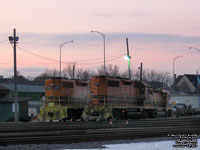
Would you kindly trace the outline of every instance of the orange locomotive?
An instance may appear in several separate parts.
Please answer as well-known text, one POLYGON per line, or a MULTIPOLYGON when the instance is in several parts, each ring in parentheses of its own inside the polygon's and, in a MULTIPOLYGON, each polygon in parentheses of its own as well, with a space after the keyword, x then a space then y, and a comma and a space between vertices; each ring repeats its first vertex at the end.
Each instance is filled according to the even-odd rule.
POLYGON ((46 99, 43 104, 40 110, 40 119, 45 121, 46 120, 61 120, 70 119, 97 120, 106 120, 112 118, 116 118, 123 119, 141 117, 149 117, 166 116, 170 114, 171 110, 169 103, 169 92, 159 89, 154 89, 150 87, 147 83, 138 81, 134 81, 122 78, 116 78, 104 76, 95 76, 90 79, 89 83, 86 81, 72 80, 57 78, 46 80, 45 83, 46 92, 45 93, 46 99))
POLYGON ((43 100, 40 109, 40 119, 41 121, 45 121, 50 120, 50 121, 57 120, 62 121, 60 120, 73 119, 77 119, 81 118, 82 112, 85 105, 88 101, 89 90, 88 83, 87 81, 73 80, 64 79, 60 78, 52 78, 54 79, 49 79, 45 80, 45 95, 46 99, 43 100))
POLYGON ((90 94, 91 92, 90 101, 91 99, 90 105, 85 107, 82 118, 86 120, 101 119, 118 118, 123 119, 141 117, 149 117, 166 116, 170 115, 171 111, 171 107, 169 103, 169 92, 159 89, 154 89, 150 87, 147 83, 138 81, 132 81, 127 79, 119 78, 115 78, 103 76, 96 76, 90 79, 90 94))

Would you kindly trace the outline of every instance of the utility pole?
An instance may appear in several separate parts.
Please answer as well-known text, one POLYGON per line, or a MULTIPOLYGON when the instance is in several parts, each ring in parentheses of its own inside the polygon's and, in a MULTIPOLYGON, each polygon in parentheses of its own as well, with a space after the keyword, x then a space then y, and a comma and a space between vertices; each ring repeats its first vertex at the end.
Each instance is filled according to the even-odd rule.
POLYGON ((73 64, 73 79, 75 79, 75 64, 73 64))
POLYGON ((142 62, 140 65, 140 81, 142 81, 142 62))
POLYGON ((126 38, 127 52, 128 66, 129 76, 129 80, 131 80, 131 76, 130 67, 130 60, 131 58, 129 54, 129 47, 128 42, 128 38, 126 38))
POLYGON ((17 71, 16 56, 16 46, 17 42, 19 39, 16 35, 16 29, 14 29, 13 32, 13 37, 11 36, 9 36, 9 40, 12 45, 13 43, 14 57, 14 94, 15 102, 14 100, 15 104, 14 102, 15 106, 14 104, 15 112, 15 122, 18 122, 18 103, 17 88, 17 80, 16 82, 17 78, 17 71))

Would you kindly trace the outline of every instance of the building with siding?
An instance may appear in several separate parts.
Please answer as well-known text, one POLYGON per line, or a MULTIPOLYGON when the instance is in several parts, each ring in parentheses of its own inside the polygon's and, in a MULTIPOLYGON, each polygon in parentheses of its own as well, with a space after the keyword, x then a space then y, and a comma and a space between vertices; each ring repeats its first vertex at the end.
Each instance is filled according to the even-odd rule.
POLYGON ((175 81, 175 91, 180 91, 188 93, 200 93, 200 75, 189 74, 186 74, 178 76, 176 80, 175 81))
MULTIPOLYGON (((14 98, 1 98, 0 101, 0 122, 7 122, 14 121, 15 110, 14 109, 14 98)), ((19 98, 18 101, 18 117, 19 121, 28 121, 28 97, 27 99, 23 99, 19 98)))
MULTIPOLYGON (((45 95, 45 89, 44 82, 38 82, 26 80, 18 80, 17 83, 17 88, 18 98, 21 99, 29 99, 28 101, 28 105, 29 109, 33 111, 34 115, 38 115, 36 114, 39 113, 40 102, 41 98, 45 95)), ((7 89, 6 96, 6 98, 13 98, 14 96, 14 81, 15 80, 11 79, 0 78, 0 94, 1 92, 1 91, 7 89)), ((31 115, 31 112, 29 112, 29 115, 31 115)))
POLYGON ((177 91, 176 93, 172 93, 170 97, 170 102, 173 104, 185 104, 187 106, 192 106, 195 110, 196 112, 200 112, 200 95, 198 94, 191 94, 180 92, 178 93, 177 91))

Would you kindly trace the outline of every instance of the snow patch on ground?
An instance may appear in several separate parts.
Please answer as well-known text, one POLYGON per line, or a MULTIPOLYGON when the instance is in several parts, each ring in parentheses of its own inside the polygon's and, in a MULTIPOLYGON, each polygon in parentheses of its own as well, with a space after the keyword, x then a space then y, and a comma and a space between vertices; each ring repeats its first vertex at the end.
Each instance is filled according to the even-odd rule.
MULTIPOLYGON (((135 143, 123 144, 119 144, 103 145, 106 147, 102 149, 105 150, 200 150, 200 139, 198 139, 198 147, 196 148, 173 148, 173 146, 175 143, 175 141, 171 140, 173 141, 166 141, 150 142, 141 142, 135 143)), ((101 149, 88 149, 91 150, 103 150, 101 149)), ((64 150, 70 150, 68 149, 61 149, 64 150)), ((81 150, 79 149, 78 149, 76 150, 81 150)), ((75 150, 74 148, 73 150, 75 150)))

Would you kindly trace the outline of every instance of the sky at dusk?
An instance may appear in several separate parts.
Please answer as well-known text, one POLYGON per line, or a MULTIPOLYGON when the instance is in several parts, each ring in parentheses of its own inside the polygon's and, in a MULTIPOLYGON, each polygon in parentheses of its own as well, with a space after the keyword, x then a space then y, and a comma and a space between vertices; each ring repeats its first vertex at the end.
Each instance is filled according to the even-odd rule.
POLYGON ((62 65, 63 69, 68 63, 76 63, 76 68, 82 68, 95 69, 103 65, 103 39, 101 35, 96 33, 91 33, 92 30, 104 33, 106 38, 106 63, 120 66, 120 71, 124 71, 128 68, 127 63, 122 56, 126 54, 126 36, 129 40, 129 47, 131 58, 131 70, 137 70, 141 62, 143 62, 144 69, 153 70, 160 72, 169 72, 172 76, 173 64, 173 58, 179 56, 183 56, 175 60, 175 73, 179 74, 196 74, 198 69, 200 73, 200 52, 194 49, 188 49, 188 47, 195 47, 200 49, 200 21, 199 17, 200 11, 200 1, 196 0, 170 0, 166 1, 158 0, 86 0, 75 0, 71 1, 67 0, 36 0, 32 1, 22 0, 0 0, 0 75, 7 77, 13 76, 13 49, 8 40, 8 36, 12 36, 15 27, 19 38, 17 53, 17 66, 19 71, 25 76, 36 76, 44 72, 47 68, 54 69, 59 69, 60 44, 64 42, 73 40, 73 43, 68 43, 62 47, 62 65), (41 58, 44 57, 49 59, 41 58))

